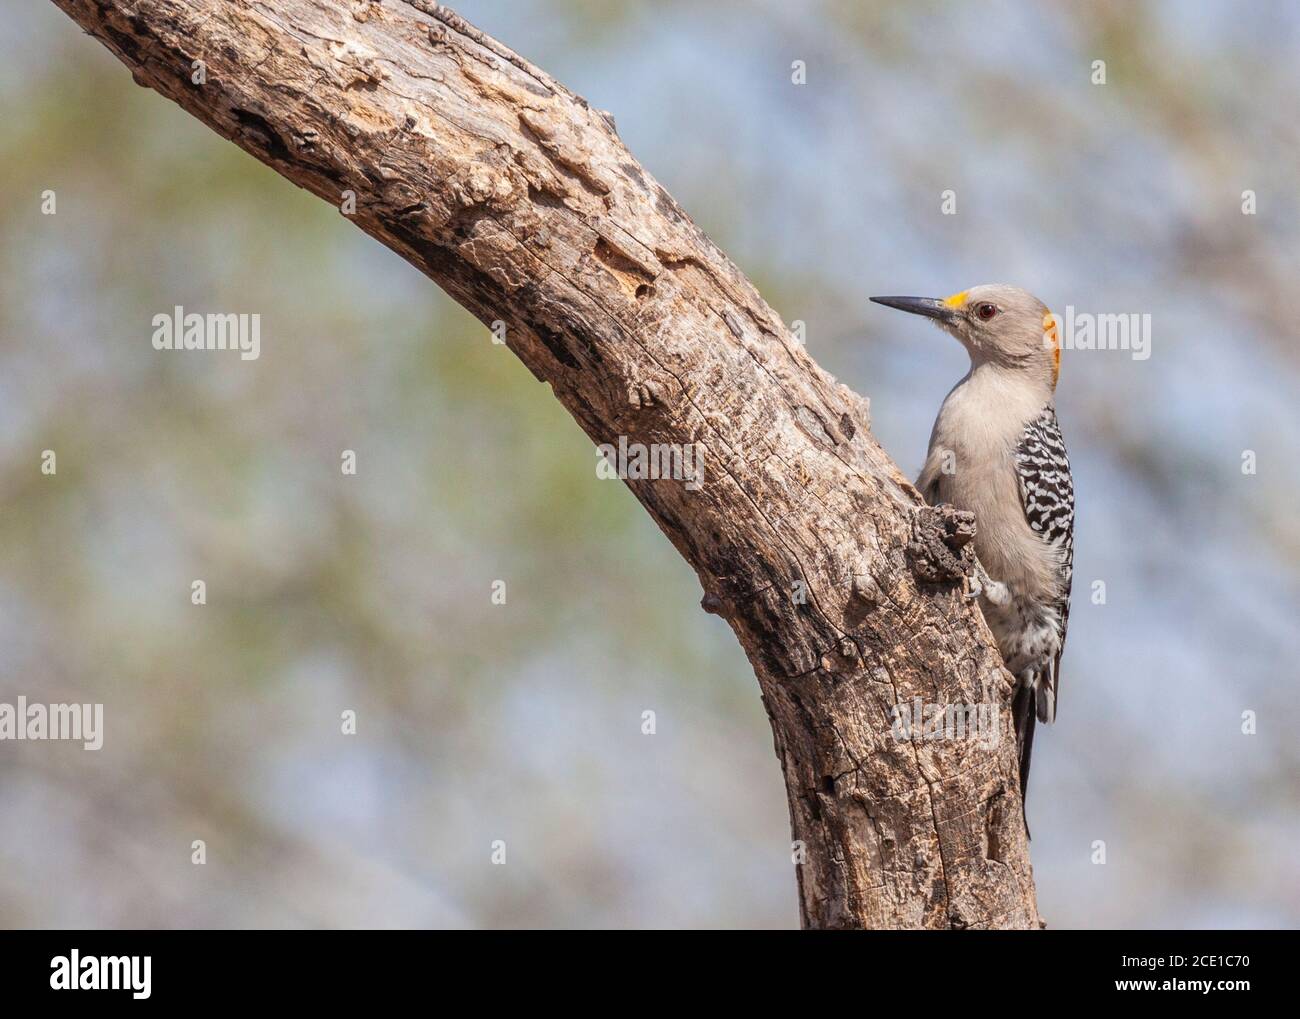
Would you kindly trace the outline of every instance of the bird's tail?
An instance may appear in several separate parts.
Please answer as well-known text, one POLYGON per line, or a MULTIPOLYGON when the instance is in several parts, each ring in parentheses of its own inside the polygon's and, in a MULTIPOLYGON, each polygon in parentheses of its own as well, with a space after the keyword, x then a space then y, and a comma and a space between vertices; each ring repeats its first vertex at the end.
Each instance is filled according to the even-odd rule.
POLYGON ((1032 684, 1021 681, 1013 699, 1013 711, 1019 760, 1020 788, 1022 799, 1022 808, 1027 836, 1029 832, 1025 803, 1029 778, 1034 733, 1037 720, 1035 688, 1032 684))

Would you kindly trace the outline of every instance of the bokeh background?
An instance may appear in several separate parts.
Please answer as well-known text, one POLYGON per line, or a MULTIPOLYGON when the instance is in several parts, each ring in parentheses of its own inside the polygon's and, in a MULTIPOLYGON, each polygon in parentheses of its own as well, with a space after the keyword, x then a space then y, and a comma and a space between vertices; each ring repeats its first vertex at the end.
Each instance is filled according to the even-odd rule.
MULTIPOLYGON (((725 624, 700 611, 698 582, 620 483, 596 480, 593 447, 544 388, 469 316, 393 253, 151 92, 48 2, 8 4, 0 49, 0 698, 105 703, 105 746, 0 743, 0 926, 794 926, 798 920, 783 785, 753 676, 725 624), (261 313, 262 358, 153 351, 150 319, 174 307, 261 313), (341 475, 340 450, 357 450, 358 475, 341 475), (57 451, 57 476, 39 473, 41 450, 57 451), (206 580, 208 605, 190 604, 194 578, 206 580), (57 215, 39 214, 44 189, 57 191, 57 215), (207 842, 206 866, 190 863, 193 839, 207 842), (358 734, 339 733, 346 709, 358 712, 358 734), (641 734, 641 711, 657 712, 657 734, 641 734), (507 582, 507 604, 490 603, 492 581, 507 582), (495 839, 507 844, 505 867, 489 860, 495 839)), ((874 431, 909 474, 919 467, 935 408, 966 367, 961 349, 936 331, 865 302, 870 293, 946 294, 978 282, 1015 281, 1060 310, 1151 313, 1152 356, 1067 351, 1057 400, 1077 479, 1076 593, 1058 724, 1039 738, 1030 808, 1040 910, 1054 927, 1292 927, 1300 916, 1297 754, 1300 578, 1297 285, 1300 223, 1300 7, 1289 3, 733 3, 460 1, 457 9, 614 115, 629 146, 789 320, 804 320, 811 354, 873 402, 874 431), (1241 214, 1243 190, 1257 192, 1258 215, 1241 214), (939 213, 944 189, 956 191, 957 215, 939 213), (807 84, 791 84, 791 61, 806 61, 807 84)))

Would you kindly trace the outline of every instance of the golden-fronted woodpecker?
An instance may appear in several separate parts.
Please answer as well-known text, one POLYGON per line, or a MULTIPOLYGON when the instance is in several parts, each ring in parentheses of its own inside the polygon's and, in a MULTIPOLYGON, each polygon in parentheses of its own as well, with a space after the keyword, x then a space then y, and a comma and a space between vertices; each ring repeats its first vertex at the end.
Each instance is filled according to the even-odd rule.
POLYGON ((873 302, 930 318, 961 342, 970 355, 970 370, 945 398, 932 430, 927 457, 916 485, 929 504, 947 503, 976 515, 975 550, 980 563, 972 589, 1017 685, 1013 708, 1019 755, 1022 798, 1027 789, 1035 721, 1054 722, 1060 660, 1067 629, 1072 572, 1074 494, 1069 462, 1053 404, 1060 363, 1060 338, 1053 318, 1042 303, 1020 288, 991 283, 942 298, 872 297, 873 302))

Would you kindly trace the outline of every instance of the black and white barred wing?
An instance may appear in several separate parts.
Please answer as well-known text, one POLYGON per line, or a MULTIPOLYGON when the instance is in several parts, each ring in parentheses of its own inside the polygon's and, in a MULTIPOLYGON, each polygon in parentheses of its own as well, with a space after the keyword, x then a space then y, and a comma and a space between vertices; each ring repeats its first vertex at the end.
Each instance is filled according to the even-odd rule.
MULTIPOLYGON (((1049 405, 1026 428, 1016 449, 1015 459, 1021 497, 1028 523, 1057 553, 1061 580, 1060 597, 1055 606, 1059 615, 1060 646, 1063 650, 1068 621, 1072 573, 1074 514, 1074 491, 1068 455, 1053 406, 1049 405)), ((1040 704, 1040 716, 1045 713, 1054 718, 1060 659, 1058 650, 1047 680, 1050 694, 1047 705, 1040 704)))

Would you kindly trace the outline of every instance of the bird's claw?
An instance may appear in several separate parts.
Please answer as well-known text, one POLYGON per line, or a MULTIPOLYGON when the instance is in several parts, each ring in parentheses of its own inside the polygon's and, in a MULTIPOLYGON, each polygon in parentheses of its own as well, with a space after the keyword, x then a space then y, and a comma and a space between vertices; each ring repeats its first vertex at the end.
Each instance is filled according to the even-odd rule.
POLYGON ((983 597, 991 604, 1000 607, 1007 605, 1010 600, 1010 594, 1005 584, 991 579, 977 559, 974 570, 965 580, 965 600, 973 600, 983 597))

